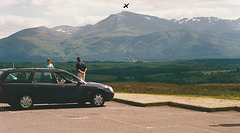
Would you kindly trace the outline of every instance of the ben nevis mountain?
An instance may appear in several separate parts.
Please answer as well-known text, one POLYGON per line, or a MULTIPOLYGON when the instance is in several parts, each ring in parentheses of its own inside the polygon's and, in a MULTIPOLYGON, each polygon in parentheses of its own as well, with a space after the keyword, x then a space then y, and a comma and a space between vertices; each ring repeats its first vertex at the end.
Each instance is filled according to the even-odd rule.
POLYGON ((0 62, 16 62, 25 61, 44 62, 49 56, 54 61, 74 61, 78 55, 86 61, 128 61, 132 62, 139 61, 166 61, 192 59, 219 58, 240 58, 240 19, 234 20, 230 20, 213 17, 204 17, 184 18, 180 20, 169 20, 152 16, 133 13, 124 11, 120 13, 111 15, 110 16, 94 25, 88 25, 80 27, 66 26, 60 26, 52 28, 40 27, 25 29, 14 34, 6 38, 0 39, 0 62))

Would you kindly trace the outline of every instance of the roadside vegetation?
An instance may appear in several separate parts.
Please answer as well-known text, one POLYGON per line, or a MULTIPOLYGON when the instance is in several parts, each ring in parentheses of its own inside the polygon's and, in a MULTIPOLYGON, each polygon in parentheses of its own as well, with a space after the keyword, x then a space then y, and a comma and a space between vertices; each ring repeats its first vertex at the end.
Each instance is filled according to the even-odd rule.
MULTIPOLYGON (((176 61, 168 62, 98 62, 85 62, 88 68, 86 79, 87 81, 100 82, 108 84, 114 87, 115 92, 138 93, 158 94, 177 95, 205 96, 230 99, 239 99, 240 95, 240 59, 205 59, 201 60, 176 61)), ((52 62, 56 68, 64 69, 72 73, 76 74, 75 66, 75 62, 52 62)), ((45 63, 29 62, 16 62, 14 65, 16 67, 44 67, 45 63)), ((0 65, 0 69, 5 68, 9 68, 13 66, 12 63, 6 63, 2 62, 0 65)))
POLYGON ((128 83, 124 82, 126 83, 105 83, 113 87, 115 92, 124 93, 132 93, 151 94, 172 95, 188 96, 201 97, 209 97, 223 99, 240 100, 240 84, 206 84, 186 85, 171 84, 159 83, 146 82, 144 83, 128 83))

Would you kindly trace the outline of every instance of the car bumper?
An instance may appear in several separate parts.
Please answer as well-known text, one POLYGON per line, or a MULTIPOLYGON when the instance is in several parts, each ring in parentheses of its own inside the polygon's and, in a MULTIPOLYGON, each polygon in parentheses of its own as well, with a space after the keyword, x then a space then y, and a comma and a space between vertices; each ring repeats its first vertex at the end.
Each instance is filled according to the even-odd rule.
POLYGON ((107 92, 105 95, 105 101, 111 101, 113 99, 114 95, 114 93, 107 92))

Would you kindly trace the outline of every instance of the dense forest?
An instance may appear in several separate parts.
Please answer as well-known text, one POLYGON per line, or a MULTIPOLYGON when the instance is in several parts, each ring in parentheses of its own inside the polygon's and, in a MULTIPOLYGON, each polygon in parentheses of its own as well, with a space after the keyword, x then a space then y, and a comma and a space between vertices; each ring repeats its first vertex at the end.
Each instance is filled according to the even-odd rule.
MULTIPOLYGON (((221 83, 240 83, 240 59, 202 59, 200 60, 172 61, 173 62, 85 62, 88 68, 86 79, 87 81, 104 82, 156 82, 160 83, 183 84, 198 84, 221 83)), ((44 67, 46 63, 28 62, 17 62, 13 63, 5 62, 0 62, 0 69, 13 67, 17 68, 24 67, 44 67)), ((55 68, 63 69, 75 74, 76 74, 75 65, 76 62, 53 62, 55 68)))

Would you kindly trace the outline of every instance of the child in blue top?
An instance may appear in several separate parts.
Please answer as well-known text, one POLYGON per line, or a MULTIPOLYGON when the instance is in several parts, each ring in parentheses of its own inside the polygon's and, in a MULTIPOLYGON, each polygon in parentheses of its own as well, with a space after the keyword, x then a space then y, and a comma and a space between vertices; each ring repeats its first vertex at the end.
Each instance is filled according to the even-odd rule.
POLYGON ((47 68, 54 68, 53 64, 51 62, 51 58, 48 58, 47 60, 47 64, 44 66, 47 68))

